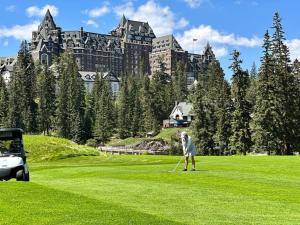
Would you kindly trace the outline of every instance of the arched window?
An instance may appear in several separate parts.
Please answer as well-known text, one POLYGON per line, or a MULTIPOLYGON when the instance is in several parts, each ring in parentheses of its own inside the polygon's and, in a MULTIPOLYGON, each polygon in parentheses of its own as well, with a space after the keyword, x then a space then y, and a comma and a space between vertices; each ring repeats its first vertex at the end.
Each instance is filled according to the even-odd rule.
POLYGON ((43 53, 41 56, 41 63, 45 65, 49 65, 48 56, 46 53, 43 53))

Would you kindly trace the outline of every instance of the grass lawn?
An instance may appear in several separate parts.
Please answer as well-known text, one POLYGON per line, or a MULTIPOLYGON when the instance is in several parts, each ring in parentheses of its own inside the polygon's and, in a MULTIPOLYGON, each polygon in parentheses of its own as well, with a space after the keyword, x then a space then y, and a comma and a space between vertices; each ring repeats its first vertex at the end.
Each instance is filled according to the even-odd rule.
MULTIPOLYGON (((160 224, 164 225, 171 224, 210 224, 214 225, 233 224, 251 224, 264 225, 277 224, 298 225, 300 220, 300 157, 241 157, 237 156, 229 157, 197 157, 197 171, 181 172, 182 164, 176 173, 170 173, 181 157, 171 156, 151 156, 147 155, 139 156, 116 156, 106 155, 69 157, 64 153, 64 159, 42 160, 36 150, 27 149, 37 157, 31 161, 31 182, 27 183, 11 181, 0 183, 0 225, 10 225, 19 224, 26 225, 51 224, 55 225, 68 224, 115 224, 119 225, 128 224, 160 224)), ((77 154, 80 155, 81 147, 77 147, 77 154)))

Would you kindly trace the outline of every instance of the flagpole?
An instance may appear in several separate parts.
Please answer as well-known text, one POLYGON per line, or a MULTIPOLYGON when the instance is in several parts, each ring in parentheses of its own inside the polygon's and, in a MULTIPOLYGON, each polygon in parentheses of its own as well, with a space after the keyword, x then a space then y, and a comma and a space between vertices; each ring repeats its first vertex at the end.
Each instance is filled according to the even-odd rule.
POLYGON ((195 54, 194 47, 194 43, 199 39, 193 38, 193 54, 195 54))

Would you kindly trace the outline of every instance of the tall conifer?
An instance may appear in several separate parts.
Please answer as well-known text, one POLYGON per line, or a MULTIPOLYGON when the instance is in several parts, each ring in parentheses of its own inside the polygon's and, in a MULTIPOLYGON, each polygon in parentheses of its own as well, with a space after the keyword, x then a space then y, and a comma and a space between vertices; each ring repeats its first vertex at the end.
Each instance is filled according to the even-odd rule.
POLYGON ((230 67, 233 71, 231 92, 233 101, 233 105, 234 109, 232 116, 232 120, 231 124, 232 128, 232 135, 230 139, 230 146, 231 150, 241 154, 245 154, 250 151, 251 144, 251 136, 249 124, 250 122, 250 113, 249 115, 250 108, 250 104, 246 98, 246 93, 249 86, 249 74, 245 71, 243 71, 240 65, 243 62, 240 59, 240 53, 235 50, 232 54, 232 63, 230 67))

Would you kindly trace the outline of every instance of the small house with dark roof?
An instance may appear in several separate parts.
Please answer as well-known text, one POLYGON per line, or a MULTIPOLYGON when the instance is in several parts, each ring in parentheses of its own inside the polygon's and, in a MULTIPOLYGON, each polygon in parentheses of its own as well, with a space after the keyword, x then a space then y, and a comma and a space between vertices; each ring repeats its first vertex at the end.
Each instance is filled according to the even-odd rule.
POLYGON ((176 127, 180 126, 185 127, 189 126, 194 118, 193 115, 193 107, 192 103, 184 102, 180 102, 178 103, 176 102, 174 107, 170 115, 168 120, 164 120, 163 126, 166 127, 176 127))

